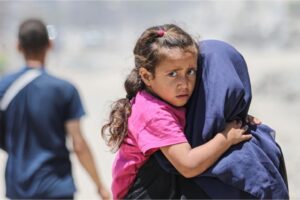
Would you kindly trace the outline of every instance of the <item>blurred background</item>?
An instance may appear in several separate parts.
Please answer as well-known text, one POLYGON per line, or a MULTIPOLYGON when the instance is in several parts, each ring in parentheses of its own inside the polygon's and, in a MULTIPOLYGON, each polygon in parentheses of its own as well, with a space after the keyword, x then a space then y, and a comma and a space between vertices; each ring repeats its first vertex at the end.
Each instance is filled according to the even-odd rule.
MULTIPOLYGON (((18 25, 24 20, 30 17, 38 17, 48 24, 49 33, 54 43, 54 47, 47 60, 47 69, 52 73, 67 79, 75 84, 79 90, 87 113, 83 120, 83 126, 84 134, 90 144, 100 171, 106 185, 110 188, 111 180, 111 167, 114 155, 107 149, 100 136, 101 125, 107 118, 111 103, 115 100, 124 96, 123 83, 133 64, 132 50, 139 35, 148 27, 166 23, 175 23, 194 36, 197 40, 210 39, 217 39, 229 42, 242 53, 248 64, 250 76, 252 82, 253 98, 250 113, 272 127, 277 131, 276 140, 281 146, 285 157, 289 181, 291 199, 300 199, 300 176, 298 171, 300 166, 300 159, 296 152, 299 152, 300 132, 299 124, 300 120, 300 54, 300 1, 159 1, 63 1, 0 1, 0 75, 7 73, 23 67, 23 59, 16 49, 18 25)), ((76 194, 76 199, 97 199, 96 189, 90 179, 73 155, 73 171, 78 190, 76 194)), ((4 170, 7 157, 4 152, 0 150, 0 199, 5 198, 4 170)))

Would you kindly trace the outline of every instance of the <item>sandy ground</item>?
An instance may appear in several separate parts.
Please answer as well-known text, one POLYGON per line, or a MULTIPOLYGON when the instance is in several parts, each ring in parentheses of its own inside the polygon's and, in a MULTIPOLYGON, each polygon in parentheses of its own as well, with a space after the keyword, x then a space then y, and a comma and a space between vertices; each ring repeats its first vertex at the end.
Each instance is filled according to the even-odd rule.
MULTIPOLYGON (((281 52, 265 53, 247 52, 243 54, 248 63, 253 89, 253 98, 250 113, 258 117, 265 123, 277 130, 277 134, 276 139, 283 149, 288 173, 291 199, 300 199, 300 193, 296 186, 300 184, 300 177, 298 171, 300 164, 299 156, 296 154, 300 149, 298 144, 300 137, 298 133, 300 130, 298 125, 300 117, 300 105, 298 100, 299 90, 295 86, 299 87, 297 80, 292 78, 297 74, 299 75, 300 69, 299 62, 296 58, 296 53, 287 53, 283 55, 281 52), (282 82, 276 81, 278 77, 283 77, 282 82), (292 90, 292 101, 288 92, 292 90)), ((88 72, 75 68, 62 68, 58 67, 51 70, 54 73, 66 78, 75 83, 80 92, 88 115, 83 120, 83 128, 85 137, 90 145, 102 177, 107 186, 110 187, 111 181, 111 167, 114 155, 108 151, 100 136, 100 128, 108 113, 110 104, 116 99, 124 96, 123 86, 123 82, 128 71, 131 60, 126 56, 119 58, 113 56, 106 59, 114 60, 119 59, 113 65, 108 62, 99 63, 108 66, 100 70, 92 69, 88 72)), ((85 172, 73 154, 72 155, 73 167, 77 188, 76 199, 98 199, 96 189, 91 180, 85 172)), ((4 167, 6 156, 3 152, 0 152, 0 199, 4 198, 5 189, 4 182, 4 167)))

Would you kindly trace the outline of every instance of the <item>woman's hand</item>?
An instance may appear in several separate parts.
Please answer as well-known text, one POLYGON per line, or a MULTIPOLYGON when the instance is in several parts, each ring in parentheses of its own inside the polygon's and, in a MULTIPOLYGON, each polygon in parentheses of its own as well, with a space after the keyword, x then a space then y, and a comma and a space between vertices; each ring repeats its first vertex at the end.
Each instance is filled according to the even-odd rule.
POLYGON ((247 115, 246 119, 246 123, 249 123, 253 125, 258 125, 262 123, 261 120, 260 120, 257 118, 253 116, 249 115, 247 115))
POLYGON ((231 145, 237 144, 244 141, 248 140, 252 138, 252 135, 248 134, 245 134, 248 128, 248 127, 246 124, 243 128, 242 126, 241 128, 242 124, 240 121, 233 121, 231 122, 226 124, 226 126, 223 132, 222 133, 225 137, 226 139, 229 143, 231 145))

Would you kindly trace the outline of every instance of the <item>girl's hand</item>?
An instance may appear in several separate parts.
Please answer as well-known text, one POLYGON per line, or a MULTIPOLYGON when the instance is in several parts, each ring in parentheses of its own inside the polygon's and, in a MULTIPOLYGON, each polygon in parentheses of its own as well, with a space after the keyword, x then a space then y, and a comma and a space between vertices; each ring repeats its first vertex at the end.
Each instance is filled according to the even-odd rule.
POLYGON ((251 124, 254 125, 258 125, 262 123, 261 120, 260 120, 257 118, 253 116, 249 115, 247 115, 246 120, 246 122, 251 124))
POLYGON ((222 133, 225 137, 226 139, 229 143, 231 145, 237 144, 244 141, 248 140, 252 138, 252 135, 248 134, 245 134, 248 128, 248 127, 246 124, 243 128, 242 126, 241 128, 242 124, 240 121, 233 121, 231 122, 226 124, 226 126, 223 132, 222 133))

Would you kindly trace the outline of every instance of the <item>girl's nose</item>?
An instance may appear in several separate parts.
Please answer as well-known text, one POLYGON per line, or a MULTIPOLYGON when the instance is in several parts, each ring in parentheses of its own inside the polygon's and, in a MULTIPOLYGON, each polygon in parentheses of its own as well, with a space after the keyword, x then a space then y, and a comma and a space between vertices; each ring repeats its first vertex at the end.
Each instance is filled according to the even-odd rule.
POLYGON ((182 89, 186 89, 188 87, 188 83, 189 81, 187 77, 180 77, 180 79, 178 83, 178 87, 182 89))

